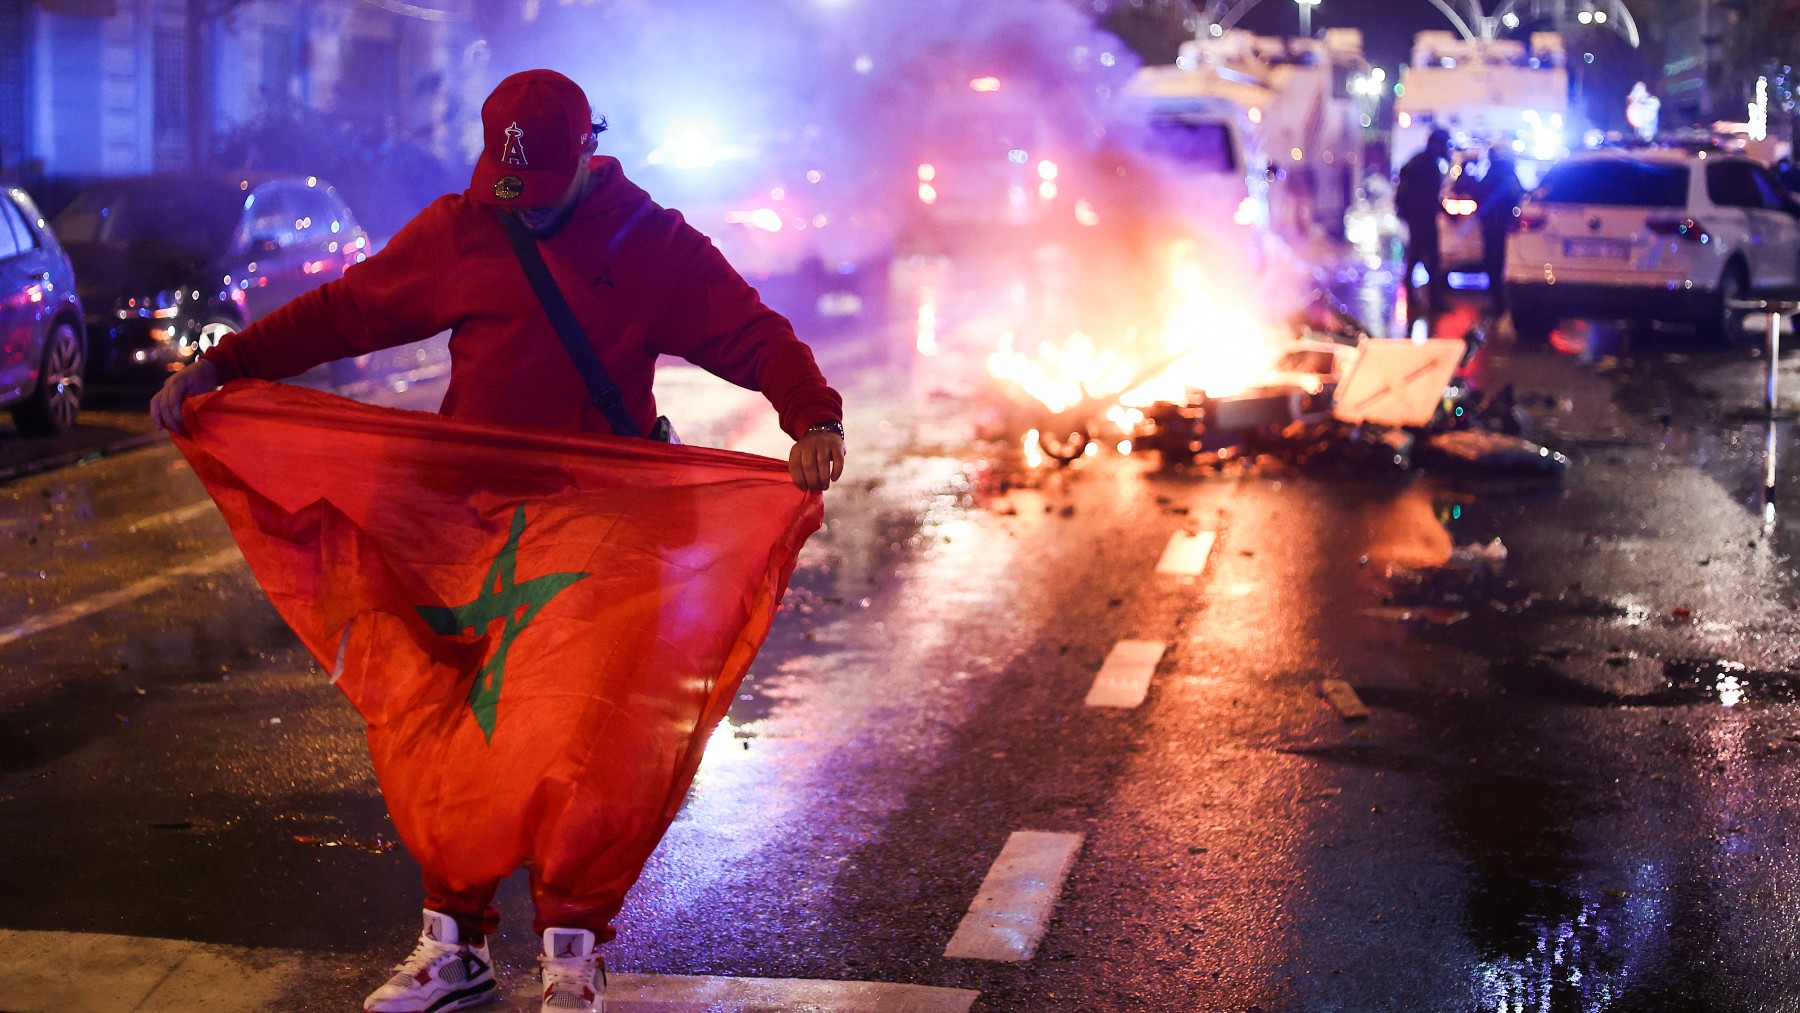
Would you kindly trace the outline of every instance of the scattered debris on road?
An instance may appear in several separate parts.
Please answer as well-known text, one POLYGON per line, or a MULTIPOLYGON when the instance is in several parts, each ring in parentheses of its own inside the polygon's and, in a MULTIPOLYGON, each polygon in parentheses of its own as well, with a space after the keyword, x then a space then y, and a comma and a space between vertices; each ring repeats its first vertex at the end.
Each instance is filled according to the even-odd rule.
POLYGON ((1263 334, 1269 358, 1253 383, 1210 389, 1185 378, 1192 356, 1135 373, 1095 394, 1072 376, 1050 397, 1042 380, 1051 363, 1031 363, 1035 373, 1021 370, 1022 354, 1006 345, 1010 370, 999 378, 1028 377, 1006 385, 1012 396, 1037 408, 1041 417, 1023 436, 1028 465, 1049 460, 1064 466, 1113 446, 1123 453, 1156 451, 1167 468, 1214 467, 1265 459, 1305 470, 1358 475, 1419 469, 1461 477, 1559 478, 1571 464, 1566 456, 1524 438, 1531 418, 1509 384, 1491 393, 1476 390, 1463 374, 1486 339, 1479 325, 1464 338, 1402 339, 1370 337, 1344 310, 1320 294, 1284 324, 1263 334))
POLYGON ((1349 721, 1367 720, 1371 713, 1347 681, 1336 679, 1326 679, 1321 682, 1321 693, 1336 711, 1342 720, 1349 721))

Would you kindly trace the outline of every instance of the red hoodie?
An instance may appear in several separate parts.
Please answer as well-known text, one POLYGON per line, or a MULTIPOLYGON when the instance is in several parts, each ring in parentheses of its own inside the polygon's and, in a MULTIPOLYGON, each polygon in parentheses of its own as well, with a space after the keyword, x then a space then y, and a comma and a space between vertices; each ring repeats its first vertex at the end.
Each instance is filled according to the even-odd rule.
MULTIPOLYGON (((464 195, 442 196, 407 224, 382 251, 347 269, 344 276, 291 301, 208 351, 222 382, 238 378, 283 379, 334 359, 360 355, 450 331, 451 377, 440 411, 447 416, 504 425, 601 432, 612 431, 550 323, 492 210, 464 195)), ((843 404, 785 318, 769 309, 705 236, 624 177, 616 158, 596 157, 590 163, 597 180, 561 229, 538 244, 551 273, 610 375, 640 433, 648 433, 658 412, 651 388, 657 355, 676 355, 744 388, 762 391, 776 409, 782 428, 796 439, 816 422, 841 420, 843 404)))

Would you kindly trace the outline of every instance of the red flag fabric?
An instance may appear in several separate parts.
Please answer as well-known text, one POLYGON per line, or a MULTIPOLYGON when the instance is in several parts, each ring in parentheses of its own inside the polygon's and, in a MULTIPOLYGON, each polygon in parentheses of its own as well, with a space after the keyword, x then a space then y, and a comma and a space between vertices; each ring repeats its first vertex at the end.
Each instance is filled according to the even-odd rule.
POLYGON ((553 886, 615 911, 682 803, 711 731, 725 713, 768 630, 802 544, 822 521, 821 498, 794 487, 784 463, 730 452, 579 433, 523 432, 373 406, 290 385, 241 380, 186 402, 187 436, 175 440, 217 504, 267 597, 365 718, 374 769, 402 840, 424 868, 462 888, 503 878, 530 859, 553 886))

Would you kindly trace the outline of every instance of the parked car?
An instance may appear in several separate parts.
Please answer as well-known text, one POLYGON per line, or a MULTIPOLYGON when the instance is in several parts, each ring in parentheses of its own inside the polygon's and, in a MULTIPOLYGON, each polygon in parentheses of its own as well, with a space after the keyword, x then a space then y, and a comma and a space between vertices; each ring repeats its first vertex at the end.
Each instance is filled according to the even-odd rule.
POLYGON ((367 257, 370 242, 351 211, 330 185, 314 176, 247 174, 218 177, 164 175, 103 180, 81 191, 51 222, 75 266, 97 375, 127 376, 137 372, 177 370, 223 338, 296 296, 341 275, 345 267, 367 257))
POLYGON ((1518 232, 1510 238, 1506 273, 1514 327, 1523 342, 1543 342, 1562 316, 1689 324, 1707 338, 1727 343, 1742 340, 1741 320, 1727 304, 1752 292, 1794 284, 1800 275, 1800 208, 1767 168, 1750 158, 1718 151, 1644 149, 1584 151, 1552 167, 1522 204, 1518 232))
POLYGON ((0 406, 8 406, 20 433, 31 436, 52 436, 74 425, 81 404, 87 348, 73 265, 32 200, 23 190, 7 188, 0 202, 0 406))

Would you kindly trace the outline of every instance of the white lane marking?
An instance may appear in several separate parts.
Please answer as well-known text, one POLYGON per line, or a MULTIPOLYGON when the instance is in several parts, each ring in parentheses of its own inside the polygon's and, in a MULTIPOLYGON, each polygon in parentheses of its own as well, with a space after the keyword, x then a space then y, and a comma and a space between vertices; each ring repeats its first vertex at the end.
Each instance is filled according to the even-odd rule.
POLYGON ((1321 682, 1321 692, 1344 721, 1369 719, 1371 713, 1348 682, 1335 679, 1326 679, 1321 682))
POLYGON ((0 647, 5 645, 141 598, 157 592, 184 578, 212 573, 242 561, 243 557, 237 548, 233 547, 119 588, 68 604, 8 628, 0 629, 0 647))
POLYGON ((984 880, 975 899, 945 951, 945 957, 1005 961, 1029 960, 1046 932, 1051 912, 1084 838, 1084 834, 1020 831, 1012 833, 984 880))
POLYGON ((184 523, 215 511, 214 502, 208 499, 182 507, 176 508, 140 519, 128 525, 128 532, 135 533, 154 528, 184 523))
POLYGON ((1155 670, 1166 650, 1166 645, 1159 642, 1136 640, 1123 640, 1116 643, 1109 653, 1097 675, 1084 704, 1089 707, 1135 708, 1143 703, 1155 670))
MULTIPOLYGON (((312 986, 322 955, 305 951, 242 948, 178 940, 83 933, 0 930, 0 1008, 18 1013, 216 1013, 262 1013, 312 986)), ((610 974, 606 1008, 617 1013, 697 1013, 701 1011, 828 1010, 861 1013, 968 1013, 980 993, 972 990, 872 982, 615 974, 610 974)), ((541 996, 536 972, 523 975, 495 1010, 537 1011, 541 996)), ((383 964, 371 958, 371 974, 383 964)))
POLYGON ((1178 531, 1171 538, 1156 567, 1158 573, 1188 576, 1197 576, 1204 570, 1216 537, 1216 531, 1204 531, 1193 533, 1178 531))
MULTIPOLYGON (((917 985, 854 981, 621 974, 609 973, 604 1005, 608 1013, 759 1013, 771 1010, 826 1010, 843 1013, 968 1013, 979 995, 978 991, 917 985)), ((508 1004, 500 1008, 536 1012, 542 997, 536 973, 529 973, 525 982, 510 992, 508 1004)))

